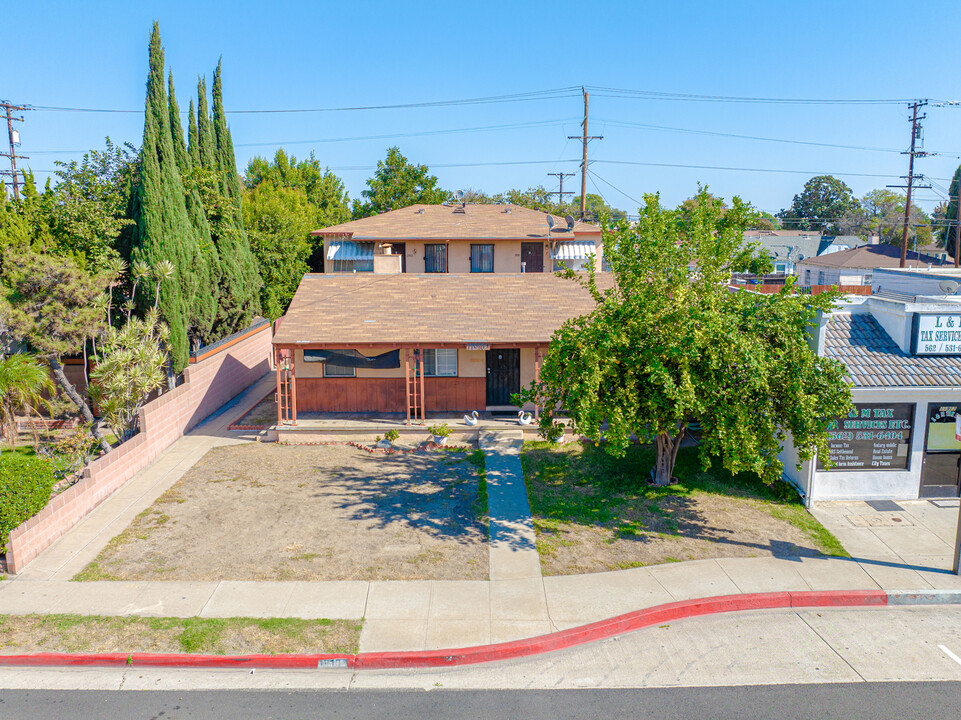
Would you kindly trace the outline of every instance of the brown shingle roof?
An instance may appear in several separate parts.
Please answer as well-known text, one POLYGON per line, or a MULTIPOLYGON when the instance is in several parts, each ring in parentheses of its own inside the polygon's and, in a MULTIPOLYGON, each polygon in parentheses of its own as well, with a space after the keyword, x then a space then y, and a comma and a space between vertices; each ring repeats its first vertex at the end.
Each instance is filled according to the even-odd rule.
POLYGON ((933 357, 913 356, 903 352, 870 314, 842 314, 833 315, 826 328, 825 356, 842 361, 847 367, 849 379, 858 387, 940 387, 961 385, 961 357, 933 357))
MULTIPOLYGON (((388 345, 446 343, 545 343, 566 319, 591 312, 595 304, 591 296, 576 283, 548 273, 521 274, 431 274, 349 275, 319 274, 305 275, 274 338, 274 344, 322 343, 330 345, 379 344, 388 345)), ((608 273, 598 273, 598 286, 607 288, 611 281, 608 273)))
MULTIPOLYGON (((806 259, 803 264, 813 266, 847 268, 895 268, 900 266, 900 247, 884 244, 863 246, 806 259)), ((940 266, 948 263, 935 257, 908 250, 906 267, 915 267, 940 266)))
MULTIPOLYGON (((427 205, 420 204, 313 231, 311 235, 328 235, 353 234, 354 240, 417 239, 484 239, 497 238, 524 239, 529 238, 546 239, 548 235, 547 213, 511 205, 487 205, 469 204, 463 208, 459 205, 427 205)), ((550 236, 561 239, 583 234, 600 234, 600 227, 579 221, 575 223, 573 233, 566 232, 567 225, 563 217, 555 217, 555 229, 550 236)))

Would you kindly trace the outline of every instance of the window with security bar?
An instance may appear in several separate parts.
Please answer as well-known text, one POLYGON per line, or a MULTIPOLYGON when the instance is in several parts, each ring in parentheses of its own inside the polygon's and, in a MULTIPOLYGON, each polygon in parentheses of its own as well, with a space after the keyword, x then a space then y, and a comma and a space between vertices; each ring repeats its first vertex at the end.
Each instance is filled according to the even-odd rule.
MULTIPOLYGON (((355 377, 356 373, 356 369, 352 367, 341 366, 331 362, 324 363, 324 377, 355 377)), ((342 350, 341 354, 357 357, 358 355, 357 350, 342 350)))
POLYGON ((494 244, 471 244, 471 273, 494 273, 494 244))
POLYGON ((452 348, 441 348, 439 349, 428 349, 423 351, 424 355, 424 372, 425 376, 448 377, 455 377, 457 374, 457 350, 452 348))
POLYGON ((447 273, 447 245, 442 243, 440 244, 425 244, 424 250, 425 268, 425 273, 447 273))

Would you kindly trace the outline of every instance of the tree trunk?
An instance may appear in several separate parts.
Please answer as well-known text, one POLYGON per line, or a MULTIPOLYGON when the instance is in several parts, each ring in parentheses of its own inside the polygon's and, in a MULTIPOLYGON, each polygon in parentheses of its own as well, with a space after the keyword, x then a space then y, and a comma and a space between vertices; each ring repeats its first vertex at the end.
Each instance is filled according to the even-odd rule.
POLYGON ((63 367, 55 356, 49 356, 47 359, 56 380, 59 385, 79 410, 84 421, 90 425, 90 432, 99 443, 104 453, 108 453, 112 448, 98 428, 91 410, 88 404, 66 377, 63 367))
POLYGON ((652 472, 652 484, 656 486, 666 486, 676 482, 673 473, 678 452, 686 430, 686 424, 679 429, 675 437, 666 432, 658 434, 655 439, 656 459, 655 466, 652 472))

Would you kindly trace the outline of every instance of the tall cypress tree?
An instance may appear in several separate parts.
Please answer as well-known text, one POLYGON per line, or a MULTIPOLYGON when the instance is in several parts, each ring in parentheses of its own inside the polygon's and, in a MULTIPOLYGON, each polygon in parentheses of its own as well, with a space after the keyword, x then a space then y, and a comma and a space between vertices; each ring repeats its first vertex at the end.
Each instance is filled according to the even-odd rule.
POLYGON ((961 190, 961 165, 955 172, 949 188, 949 197, 945 212, 945 221, 938 233, 940 237, 942 247, 946 248, 953 258, 955 252, 955 234, 961 218, 959 218, 959 209, 961 205, 959 201, 959 190, 961 190))
MULTIPOLYGON (((212 89, 213 109, 212 121, 208 121, 205 110, 206 99, 198 100, 198 132, 201 160, 206 168, 216 173, 219 201, 216 215, 211 215, 211 206, 207 208, 221 263, 220 300, 215 331, 224 336, 248 326, 254 313, 260 312, 259 293, 262 281, 244 226, 242 208, 242 196, 231 137, 226 122, 222 95, 221 66, 218 62, 212 89)), ((198 88, 205 91, 205 82, 198 88)))
MULTIPOLYGON (((192 225, 186 208, 184 188, 178 167, 170 125, 170 112, 164 79, 164 56, 158 24, 154 23, 150 41, 144 134, 140 155, 139 179, 131 194, 131 211, 135 226, 131 239, 130 260, 144 262, 154 268, 160 260, 169 259, 175 267, 174 280, 160 285, 159 312, 170 329, 168 344, 174 368, 179 371, 188 363, 191 306, 199 290, 196 272, 202 264, 196 228, 192 225)), ((145 287, 137 301, 143 308, 153 303, 145 287)))
POLYGON ((188 120, 188 138, 189 156, 192 167, 200 167, 199 143, 197 123, 193 99, 191 98, 189 105, 188 120))
POLYGON ((198 134, 198 146, 199 166, 212 172, 219 172, 215 151, 215 145, 214 132, 208 108, 206 82, 204 78, 199 78, 198 83, 198 101, 197 112, 198 134))
POLYGON ((211 333, 217 310, 217 296, 211 291, 217 286, 219 279, 219 261, 197 184, 193 177, 193 169, 185 142, 178 104, 176 100, 173 78, 170 71, 168 79, 169 114, 172 139, 178 168, 185 188, 185 205, 189 219, 196 232, 201 263, 195 270, 198 290, 189 309, 189 323, 194 330, 198 341, 206 342, 212 340, 211 333))

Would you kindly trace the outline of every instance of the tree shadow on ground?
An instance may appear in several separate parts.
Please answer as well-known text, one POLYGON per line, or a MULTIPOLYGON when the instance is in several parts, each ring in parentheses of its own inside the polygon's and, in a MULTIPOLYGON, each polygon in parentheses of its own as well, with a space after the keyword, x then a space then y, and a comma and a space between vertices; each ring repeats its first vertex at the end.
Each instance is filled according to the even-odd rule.
POLYGON ((754 500, 788 506, 801 504, 791 487, 769 487, 752 474, 733 475, 715 464, 706 470, 701 465, 695 448, 681 448, 675 470, 679 483, 665 488, 648 485, 649 471, 654 462, 654 450, 648 446, 632 446, 623 458, 612 458, 602 448, 586 443, 581 448, 565 449, 548 446, 535 446, 525 451, 524 460, 534 515, 542 519, 538 524, 539 532, 560 537, 565 531, 557 522, 609 529, 616 540, 645 544, 678 538, 753 549, 776 557, 821 557, 825 555, 813 545, 799 544, 774 537, 763 539, 749 536, 756 529, 738 527, 736 523, 719 521, 720 517, 733 518, 738 512, 745 513, 754 500), (728 497, 742 509, 719 508, 728 497))
POLYGON ((312 497, 331 497, 347 520, 362 521, 377 529, 403 526, 446 541, 472 543, 486 539, 486 505, 479 507, 479 481, 477 467, 470 461, 470 453, 440 451, 387 455, 358 452, 356 465, 327 468, 317 480, 318 488, 312 497))

